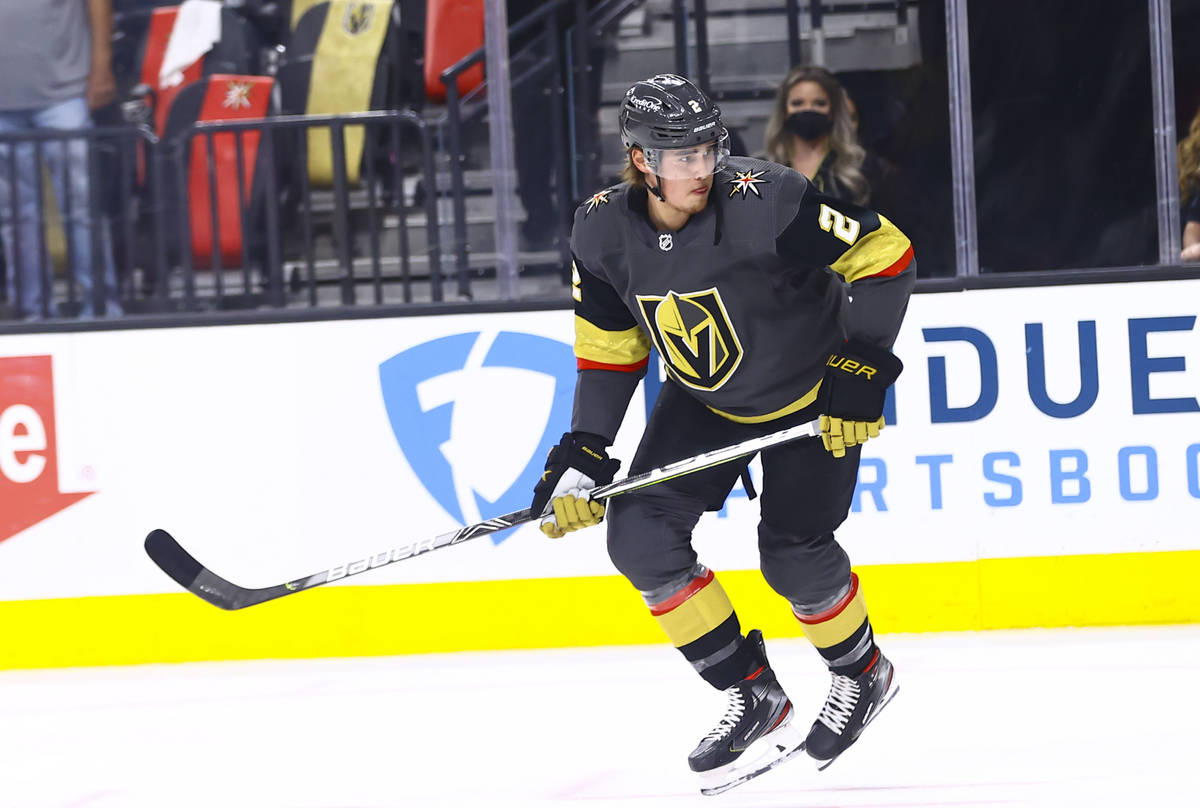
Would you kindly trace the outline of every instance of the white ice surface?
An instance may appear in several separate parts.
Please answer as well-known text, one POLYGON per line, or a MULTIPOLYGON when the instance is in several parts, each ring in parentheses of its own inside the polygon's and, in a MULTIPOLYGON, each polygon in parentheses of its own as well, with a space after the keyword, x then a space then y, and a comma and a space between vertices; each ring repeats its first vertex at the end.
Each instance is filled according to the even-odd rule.
MULTIPOLYGON (((1200 626, 884 636, 881 643, 896 665, 901 692, 859 743, 831 768, 819 774, 805 755, 719 798, 700 797, 686 765, 686 754, 723 713, 724 698, 699 681, 674 650, 664 646, 352 659, 164 665, 0 673, 0 807, 74 806, 96 808, 447 806, 737 806, 829 808, 848 806, 1200 806, 1200 626)), ((827 686, 827 674, 806 642, 769 640, 769 654, 805 725, 815 717, 827 686)))

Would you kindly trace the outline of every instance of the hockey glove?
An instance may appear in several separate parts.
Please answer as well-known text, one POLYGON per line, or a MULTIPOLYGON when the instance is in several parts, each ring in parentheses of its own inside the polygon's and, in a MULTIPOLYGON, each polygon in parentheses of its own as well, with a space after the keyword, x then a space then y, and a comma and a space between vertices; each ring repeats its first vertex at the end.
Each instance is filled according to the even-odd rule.
POLYGON ((549 537, 558 538, 569 532, 599 523, 605 512, 604 503, 587 499, 586 492, 599 485, 611 482, 621 461, 610 459, 604 451, 602 438, 585 433, 565 433, 558 445, 550 450, 543 476, 535 487, 531 511, 542 516, 540 528, 549 537))
POLYGON ((843 347, 828 358, 822 386, 823 414, 819 419, 824 448, 838 458, 845 456, 846 448, 863 443, 869 438, 878 437, 884 425, 883 413, 886 391, 904 369, 901 361, 888 350, 856 339, 851 339, 843 347))

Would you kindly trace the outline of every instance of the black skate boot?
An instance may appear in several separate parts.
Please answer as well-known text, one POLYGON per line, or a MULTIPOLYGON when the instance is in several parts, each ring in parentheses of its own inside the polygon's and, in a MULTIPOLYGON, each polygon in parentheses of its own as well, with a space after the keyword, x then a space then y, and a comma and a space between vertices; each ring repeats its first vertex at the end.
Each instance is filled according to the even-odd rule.
POLYGON ((808 754, 819 762, 818 770, 824 770, 856 741, 865 728, 891 700, 899 690, 894 681, 893 665, 876 649, 874 659, 863 673, 854 678, 832 673, 832 684, 826 702, 806 738, 805 746, 808 754))
POLYGON ((779 684, 766 659, 761 632, 753 629, 744 640, 752 644, 760 665, 750 676, 724 690, 729 698, 727 712, 716 727, 703 738, 689 757, 689 767, 700 774, 702 795, 719 794, 751 779, 782 763, 804 749, 803 739, 791 723, 793 709, 790 701, 779 684))

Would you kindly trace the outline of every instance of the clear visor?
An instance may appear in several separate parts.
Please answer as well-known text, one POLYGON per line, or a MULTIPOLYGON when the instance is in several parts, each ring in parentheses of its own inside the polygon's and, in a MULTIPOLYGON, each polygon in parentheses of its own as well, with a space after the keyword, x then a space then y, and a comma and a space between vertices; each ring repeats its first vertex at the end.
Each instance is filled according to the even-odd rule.
POLYGON ((723 169, 729 156, 729 137, 727 131, 722 130, 717 140, 689 147, 674 149, 645 149, 644 153, 647 164, 656 175, 665 179, 703 179, 723 169))

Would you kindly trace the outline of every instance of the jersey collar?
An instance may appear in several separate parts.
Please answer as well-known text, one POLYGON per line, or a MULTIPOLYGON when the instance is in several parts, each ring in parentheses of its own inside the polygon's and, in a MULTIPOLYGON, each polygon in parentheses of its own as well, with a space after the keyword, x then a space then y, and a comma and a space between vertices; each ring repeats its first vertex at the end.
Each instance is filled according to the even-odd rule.
POLYGON ((660 250, 660 236, 669 232, 672 237, 672 249, 689 246, 694 243, 712 245, 719 243, 721 218, 720 201, 716 181, 710 193, 708 203, 703 211, 690 217, 684 227, 677 231, 658 230, 649 218, 648 207, 648 191, 644 188, 632 188, 626 196, 628 208, 632 214, 628 219, 632 237, 655 250, 660 250))

